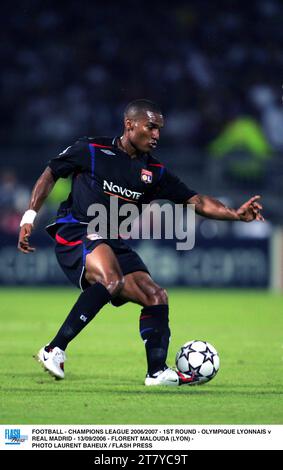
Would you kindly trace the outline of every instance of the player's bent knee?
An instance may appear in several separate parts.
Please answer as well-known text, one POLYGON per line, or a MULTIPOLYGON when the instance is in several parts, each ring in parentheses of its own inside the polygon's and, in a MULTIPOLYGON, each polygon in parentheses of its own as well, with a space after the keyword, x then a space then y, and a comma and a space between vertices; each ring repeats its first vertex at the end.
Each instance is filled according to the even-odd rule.
POLYGON ((118 295, 122 290, 125 284, 125 280, 123 276, 113 277, 112 275, 111 277, 105 278, 106 279, 102 282, 106 288, 110 293, 113 297, 118 295))
POLYGON ((125 282, 125 280, 123 276, 117 273, 110 272, 112 273, 99 274, 91 272, 87 272, 85 277, 90 284, 93 284, 98 282, 102 284, 109 292, 113 297, 117 296, 122 290, 124 286, 125 282))

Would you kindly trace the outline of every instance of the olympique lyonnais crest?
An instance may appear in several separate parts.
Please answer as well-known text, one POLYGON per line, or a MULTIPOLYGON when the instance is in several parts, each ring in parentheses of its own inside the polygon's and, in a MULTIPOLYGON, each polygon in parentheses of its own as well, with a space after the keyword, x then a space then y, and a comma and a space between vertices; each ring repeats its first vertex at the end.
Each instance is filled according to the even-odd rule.
POLYGON ((152 172, 145 169, 142 169, 141 172, 141 180, 145 183, 152 183, 152 172))

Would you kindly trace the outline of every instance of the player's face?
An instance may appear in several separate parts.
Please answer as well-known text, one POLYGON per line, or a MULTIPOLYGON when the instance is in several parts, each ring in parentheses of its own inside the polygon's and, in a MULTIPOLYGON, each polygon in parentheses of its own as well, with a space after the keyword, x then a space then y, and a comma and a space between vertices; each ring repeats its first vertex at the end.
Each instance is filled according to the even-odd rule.
POLYGON ((129 139, 131 143, 135 148, 141 152, 149 152, 157 147, 158 142, 160 137, 160 130, 164 125, 164 120, 162 115, 158 113, 147 111, 147 112, 137 118, 138 119, 131 120, 131 125, 129 135, 129 139))

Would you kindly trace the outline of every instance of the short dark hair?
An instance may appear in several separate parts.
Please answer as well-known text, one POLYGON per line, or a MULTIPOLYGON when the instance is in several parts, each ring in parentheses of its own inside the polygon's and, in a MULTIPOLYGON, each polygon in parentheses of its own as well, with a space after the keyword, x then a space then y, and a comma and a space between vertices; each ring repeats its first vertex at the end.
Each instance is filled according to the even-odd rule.
POLYGON ((162 114, 162 112, 159 106, 155 103, 154 102, 147 99, 138 99, 129 103, 126 107, 124 113, 124 117, 135 117, 139 115, 148 111, 154 112, 155 113, 162 114))

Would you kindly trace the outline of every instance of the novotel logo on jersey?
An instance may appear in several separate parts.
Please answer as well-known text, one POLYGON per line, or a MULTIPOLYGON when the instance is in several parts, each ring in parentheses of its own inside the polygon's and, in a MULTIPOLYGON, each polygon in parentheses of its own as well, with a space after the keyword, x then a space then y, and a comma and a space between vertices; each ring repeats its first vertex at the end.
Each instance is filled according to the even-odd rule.
POLYGON ((125 198, 132 200, 139 200, 140 196, 144 193, 133 191, 127 188, 124 188, 116 184, 113 184, 113 182, 109 182, 105 180, 104 179, 103 188, 103 189, 106 194, 115 195, 122 198, 127 199, 125 198))

